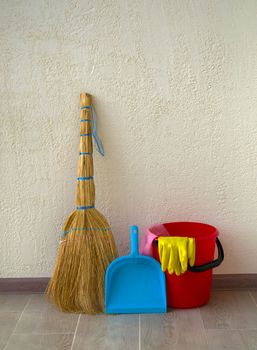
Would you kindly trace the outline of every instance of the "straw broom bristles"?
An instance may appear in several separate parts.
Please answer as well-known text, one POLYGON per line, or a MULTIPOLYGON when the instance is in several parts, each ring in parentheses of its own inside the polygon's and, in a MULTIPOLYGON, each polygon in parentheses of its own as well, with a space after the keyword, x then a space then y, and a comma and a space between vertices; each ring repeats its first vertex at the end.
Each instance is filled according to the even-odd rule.
MULTIPOLYGON (((84 210, 76 210, 69 216, 64 226, 64 235, 61 239, 55 268, 47 290, 47 295, 62 311, 94 314, 104 312, 104 288, 105 272, 110 262, 117 257, 117 250, 109 224, 103 215, 96 208, 91 208, 84 210)), ((78 165, 78 177, 93 177, 94 173, 93 169, 92 146, 92 135, 80 137, 80 153, 90 153, 80 155, 78 165)), ((95 202, 95 187, 93 179, 88 179, 84 181, 77 181, 76 203, 77 207, 83 207, 94 206, 95 202)), ((92 98, 89 94, 83 93, 80 96, 80 107, 91 106, 92 102, 92 98)), ((92 134, 91 122, 80 122, 80 134, 92 134)), ((91 120, 91 109, 82 109, 80 112, 80 119, 83 120, 87 119, 91 120)))

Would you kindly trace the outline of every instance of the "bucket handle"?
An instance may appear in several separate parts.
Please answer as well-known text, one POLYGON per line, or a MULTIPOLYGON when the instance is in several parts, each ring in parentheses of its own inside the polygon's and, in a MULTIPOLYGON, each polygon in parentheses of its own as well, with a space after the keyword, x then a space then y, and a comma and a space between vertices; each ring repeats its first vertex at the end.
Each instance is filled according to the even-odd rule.
POLYGON ((216 243, 218 251, 218 258, 210 262, 203 264, 204 265, 192 266, 188 265, 188 270, 192 272, 203 272, 216 267, 220 265, 224 259, 224 253, 223 248, 219 239, 217 237, 216 239, 216 243))
MULTIPOLYGON (((220 265, 224 259, 224 251, 220 241, 217 237, 216 239, 216 243, 218 251, 218 258, 212 261, 201 265, 193 266, 188 265, 188 270, 192 272, 203 272, 216 267, 220 265)), ((158 244, 158 240, 154 240, 154 244, 158 244)))

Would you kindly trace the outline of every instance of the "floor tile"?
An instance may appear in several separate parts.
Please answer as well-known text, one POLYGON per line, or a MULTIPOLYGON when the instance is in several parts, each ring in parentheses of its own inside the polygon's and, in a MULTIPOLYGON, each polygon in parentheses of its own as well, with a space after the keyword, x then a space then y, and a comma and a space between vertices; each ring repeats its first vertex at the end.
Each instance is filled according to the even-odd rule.
POLYGON ((63 313, 58 310, 51 304, 46 300, 43 294, 36 294, 31 296, 31 298, 24 311, 19 321, 15 330, 15 333, 73 333, 76 327, 79 314, 63 313))
POLYGON ((139 315, 95 315, 97 316, 82 315, 79 322, 74 344, 72 350, 119 350, 137 350, 139 347, 139 315))
POLYGON ((5 346, 9 338, 13 331, 20 316, 21 312, 0 312, 0 350, 4 349, 5 346))
POLYGON ((206 330, 206 334, 209 350, 224 350, 222 349, 231 350, 229 349, 238 350, 245 350, 242 338, 238 330, 206 330))
POLYGON ((257 330, 206 330, 206 334, 209 350, 257 350, 257 330))
POLYGON ((209 304, 201 308, 201 314, 203 321, 205 329, 250 329, 257 328, 257 308, 248 291, 213 291, 211 300, 209 304))
POLYGON ((0 294, 0 312, 5 311, 15 312, 22 311, 27 303, 30 297, 30 295, 28 294, 0 294))
POLYGON ((26 306, 25 311, 42 311, 48 309, 55 309, 55 305, 54 307, 47 299, 45 295, 46 294, 32 294, 29 301, 26 306))
POLYGON ((199 309, 192 309, 190 310, 171 310, 168 314, 141 315, 141 350, 147 350, 164 349, 183 350, 187 349, 194 350, 206 350, 208 349, 202 321, 200 314, 199 309))
POLYGON ((73 334, 35 334, 13 334, 10 338, 6 347, 5 350, 63 350, 70 350, 71 348, 73 338, 73 334))
POLYGON ((256 350, 257 348, 257 329, 253 330, 240 330, 240 333, 243 340, 244 345, 244 349, 252 350, 256 350))
POLYGON ((72 350, 127 350, 139 348, 139 340, 141 350, 171 349, 176 350, 220 350, 224 349, 257 350, 257 291, 225 291, 217 290, 212 292, 212 297, 209 304, 199 309, 179 310, 171 310, 168 314, 142 315, 99 315, 95 316, 81 315, 78 323, 79 315, 62 313, 46 300, 44 294, 24 295, 0 295, 0 350, 40 350, 44 349, 51 350, 69 350, 73 341, 73 333, 77 330, 72 350))

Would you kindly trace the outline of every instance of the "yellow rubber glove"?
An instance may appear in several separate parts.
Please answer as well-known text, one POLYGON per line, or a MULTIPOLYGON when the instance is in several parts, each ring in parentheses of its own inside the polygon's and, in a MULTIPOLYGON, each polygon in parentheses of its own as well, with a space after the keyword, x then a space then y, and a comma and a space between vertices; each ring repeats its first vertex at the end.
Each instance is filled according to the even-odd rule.
POLYGON ((176 244, 176 240, 172 239, 169 239, 172 237, 159 237, 158 240, 158 249, 162 270, 162 271, 166 272, 167 268, 169 273, 173 273, 180 274, 180 268, 179 257, 177 248, 176 244))
POLYGON ((195 261, 195 239, 186 237, 158 237, 158 249, 162 270, 166 272, 167 268, 170 274, 174 273, 178 276, 186 271, 187 271, 189 261, 190 266, 193 266, 195 261))
POLYGON ((188 254, 189 264, 190 266, 194 266, 195 262, 195 249, 196 251, 195 244, 195 239, 193 238, 188 238, 188 254))
POLYGON ((160 260, 161 262, 161 266, 163 271, 167 271, 166 270, 169 264, 170 255, 170 251, 172 242, 167 242, 164 240, 161 241, 161 243, 159 243, 159 238, 158 240, 158 248, 160 260))

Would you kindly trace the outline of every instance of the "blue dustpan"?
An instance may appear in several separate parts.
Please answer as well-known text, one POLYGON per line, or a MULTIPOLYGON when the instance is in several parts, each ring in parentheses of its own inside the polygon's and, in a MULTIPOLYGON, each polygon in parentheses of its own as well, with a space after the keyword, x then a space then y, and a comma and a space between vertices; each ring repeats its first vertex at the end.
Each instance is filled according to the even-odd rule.
POLYGON ((131 254, 127 256, 118 258, 110 264, 106 272, 105 283, 105 312, 108 314, 114 314, 121 313, 125 314, 134 313, 162 313, 167 311, 166 298, 165 276, 161 269, 160 264, 152 258, 140 255, 138 251, 138 226, 132 226, 130 230, 131 244, 131 254))

